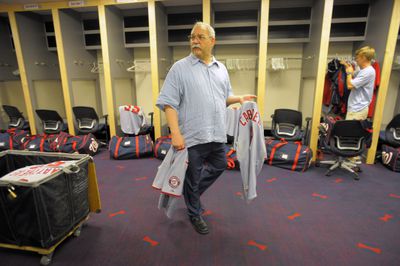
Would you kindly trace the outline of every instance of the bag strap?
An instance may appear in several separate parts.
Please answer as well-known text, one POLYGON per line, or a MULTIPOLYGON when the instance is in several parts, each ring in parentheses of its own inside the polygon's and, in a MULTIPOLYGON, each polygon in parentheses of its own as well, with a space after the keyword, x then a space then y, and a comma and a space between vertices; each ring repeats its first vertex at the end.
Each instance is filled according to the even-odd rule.
POLYGON ((139 144, 140 146, 139 136, 136 136, 135 139, 135 143, 136 155, 138 159, 139 157, 139 144))
POLYGON ((9 147, 10 145, 10 150, 13 150, 13 137, 12 139, 11 135, 9 135, 9 144, 10 142, 9 147))
POLYGON ((298 161, 301 151, 302 146, 301 142, 297 141, 298 142, 294 142, 298 145, 296 153, 294 160, 293 166, 292 167, 292 171, 295 171, 296 167, 297 167, 298 161))
POLYGON ((44 150, 43 146, 44 146, 45 137, 43 137, 40 142, 40 151, 43 152, 44 150))
POLYGON ((227 169, 234 169, 235 167, 235 163, 233 159, 231 158, 227 158, 227 169))
POLYGON ((269 165, 272 165, 272 163, 276 150, 277 149, 281 147, 282 146, 286 145, 288 142, 283 139, 281 139, 279 143, 275 144, 271 151, 270 159, 269 161, 269 165))
POLYGON ((118 151, 121 143, 123 139, 123 137, 117 137, 118 139, 116 145, 116 147, 114 153, 114 158, 117 158, 118 156, 118 151))

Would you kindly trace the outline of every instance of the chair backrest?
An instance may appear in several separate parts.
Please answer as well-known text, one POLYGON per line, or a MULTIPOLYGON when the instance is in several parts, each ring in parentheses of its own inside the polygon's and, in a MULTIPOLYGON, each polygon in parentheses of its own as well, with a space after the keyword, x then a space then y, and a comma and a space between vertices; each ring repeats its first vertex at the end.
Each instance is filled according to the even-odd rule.
POLYGON ((390 121, 385 130, 386 140, 391 146, 395 146, 396 147, 400 146, 400 114, 396 114, 393 119, 390 121))
POLYGON ((43 129, 45 133, 50 134, 54 133, 58 133, 62 131, 64 124, 64 122, 60 115, 59 115, 57 111, 54 110, 38 109, 37 108, 36 112, 38 116, 41 120, 43 125, 43 129))
POLYGON ((301 140, 302 136, 301 132, 302 126, 302 113, 298 111, 289 109, 276 109, 272 118, 272 134, 277 138, 284 138, 288 140, 301 140))
POLYGON ((12 128, 22 128, 24 125, 25 120, 21 113, 16 106, 4 105, 2 107, 8 116, 10 121, 9 123, 9 127, 12 128))
POLYGON ((99 118, 94 108, 90 107, 82 106, 77 106, 72 108, 76 119, 78 123, 78 130, 85 133, 91 133, 97 131, 98 126, 99 122, 99 118))
POLYGON ((361 121, 355 120, 338 120, 333 126, 330 137, 330 146, 340 151, 354 151, 354 153, 358 153, 365 149, 365 139, 369 133, 365 129, 362 125, 361 121))

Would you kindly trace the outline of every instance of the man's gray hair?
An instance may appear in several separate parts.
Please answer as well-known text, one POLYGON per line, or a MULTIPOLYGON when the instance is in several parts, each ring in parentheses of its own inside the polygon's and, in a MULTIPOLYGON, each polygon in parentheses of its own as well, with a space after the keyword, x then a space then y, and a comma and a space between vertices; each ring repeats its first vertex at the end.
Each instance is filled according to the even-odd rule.
POLYGON ((191 33, 192 35, 193 33, 195 28, 198 27, 206 28, 208 30, 209 34, 210 37, 215 38, 215 31, 213 27, 209 24, 204 22, 196 22, 193 27, 191 33))

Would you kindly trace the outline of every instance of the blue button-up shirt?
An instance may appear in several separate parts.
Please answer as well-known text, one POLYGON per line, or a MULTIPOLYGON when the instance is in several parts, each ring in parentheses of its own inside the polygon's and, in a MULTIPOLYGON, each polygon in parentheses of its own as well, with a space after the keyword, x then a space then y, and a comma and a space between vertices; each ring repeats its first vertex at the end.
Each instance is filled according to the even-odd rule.
POLYGON ((226 101, 229 96, 233 95, 228 73, 226 67, 214 58, 208 66, 195 56, 192 54, 175 63, 168 73, 157 101, 157 106, 163 111, 166 104, 176 110, 178 114, 180 131, 184 138, 186 147, 190 147, 195 145, 212 142, 226 142, 226 127, 225 123, 226 109, 226 101))

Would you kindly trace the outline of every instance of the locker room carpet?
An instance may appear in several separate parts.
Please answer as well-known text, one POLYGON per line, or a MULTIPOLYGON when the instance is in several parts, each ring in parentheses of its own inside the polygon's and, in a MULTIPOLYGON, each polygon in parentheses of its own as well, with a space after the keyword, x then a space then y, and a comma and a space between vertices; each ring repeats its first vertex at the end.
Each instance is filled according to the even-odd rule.
MULTIPOLYGON (((239 171, 226 171, 203 196, 203 202, 207 210, 206 216, 211 232, 207 235, 198 235, 186 218, 183 200, 173 219, 166 218, 163 212, 157 209, 158 192, 150 187, 160 161, 156 159, 110 161, 106 150, 95 157, 103 207, 101 214, 92 214, 79 238, 70 238, 55 250, 52 265, 400 265, 400 174, 389 171, 379 164, 372 166, 364 166, 361 181, 354 181, 350 175, 339 171, 329 178, 323 175, 324 169, 312 168, 305 173, 296 173, 265 165, 258 180, 258 199, 247 205, 240 197, 241 184, 239 171)), ((0 249, 0 265, 38 265, 40 256, 34 253, 0 249)))

